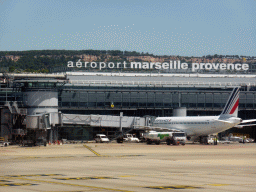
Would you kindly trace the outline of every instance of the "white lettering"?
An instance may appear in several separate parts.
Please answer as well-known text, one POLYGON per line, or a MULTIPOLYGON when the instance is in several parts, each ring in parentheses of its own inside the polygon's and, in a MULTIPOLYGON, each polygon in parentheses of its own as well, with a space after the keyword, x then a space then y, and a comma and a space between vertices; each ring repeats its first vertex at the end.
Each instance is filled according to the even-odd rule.
POLYGON ((247 64, 242 64, 242 69, 245 70, 249 70, 249 65, 247 64))
POLYGON ((180 60, 178 60, 178 69, 180 69, 180 60))
POLYGON ((235 70, 239 70, 237 71, 241 70, 241 64, 235 64, 235 70))
POLYGON ((131 62, 131 68, 141 68, 141 62, 131 62))
POLYGON ((219 67, 219 63, 215 64, 216 63, 212 63, 214 69, 217 70, 218 70, 219 67))
POLYGON ((204 63, 200 63, 200 69, 201 69, 205 68, 203 66, 206 64, 204 63))
POLYGON ((67 67, 74 67, 74 63, 72 61, 68 61, 67 67))
POLYGON ((128 68, 126 66, 127 64, 124 60, 123 65, 124 63, 124 68, 128 68))
POLYGON ((108 65, 109 68, 114 68, 115 66, 116 65, 112 62, 109 62, 108 65))
MULTIPOLYGON (((124 69, 131 67, 129 68, 143 69, 147 70, 148 69, 181 69, 185 70, 188 69, 189 65, 188 63, 181 63, 180 60, 174 61, 170 60, 170 62, 166 62, 162 63, 158 62, 132 62, 131 61, 130 66, 124 60, 123 63, 119 62, 116 63, 112 62, 107 63, 105 62, 84 62, 84 66, 85 68, 89 67, 94 68, 99 68, 100 71, 104 68, 122 68, 122 64, 124 69)), ((241 63, 236 64, 228 63, 229 64, 223 63, 192 63, 191 66, 193 72, 200 70, 198 69, 213 70, 238 70, 236 71, 245 70, 243 71, 249 70, 249 64, 243 63, 245 64, 239 64, 241 63)), ((80 59, 76 62, 68 61, 67 63, 67 67, 75 67, 79 68, 83 67, 83 62, 82 64, 81 59, 80 59)))
POLYGON ((169 67, 169 63, 165 62, 163 63, 162 64, 162 68, 164 69, 168 69, 169 67))
POLYGON ((220 70, 225 70, 226 68, 226 64, 225 63, 221 63, 220 66, 220 70))
POLYGON ((210 63, 206 63, 205 66, 206 71, 207 70, 211 70, 212 68, 212 64, 210 63))
POLYGON ((117 62, 117 67, 118 69, 121 64, 121 62, 117 62))
POLYGON ((199 69, 199 63, 192 63, 192 71, 196 71, 195 70, 199 69))
POLYGON ((175 60, 174 63, 173 69, 177 69, 177 65, 175 60))
POLYGON ((142 69, 149 69, 149 63, 147 62, 143 62, 142 69))
POLYGON ((76 61, 76 67, 81 68, 82 67, 82 63, 80 59, 79 59, 77 63, 76 61))
POLYGON ((181 69, 188 69, 188 64, 186 63, 182 63, 181 65, 181 69))
POLYGON ((173 64, 171 60, 170 61, 170 69, 174 68, 173 67, 173 64))
POLYGON ((100 62, 100 65, 99 66, 101 71, 102 68, 106 68, 106 63, 104 62, 100 62))
POLYGON ((90 66, 92 67, 90 68, 97 68, 97 63, 95 62, 91 62, 90 66))
POLYGON ((157 62, 155 64, 155 68, 157 69, 161 69, 162 65, 161 67, 161 63, 157 62))
POLYGON ((155 63, 151 62, 150 63, 150 69, 154 69, 154 67, 155 63))
POLYGON ((227 70, 234 70, 234 64, 229 63, 228 65, 227 63, 227 70))
POLYGON ((85 62, 85 68, 87 68, 87 64, 90 62, 85 62))

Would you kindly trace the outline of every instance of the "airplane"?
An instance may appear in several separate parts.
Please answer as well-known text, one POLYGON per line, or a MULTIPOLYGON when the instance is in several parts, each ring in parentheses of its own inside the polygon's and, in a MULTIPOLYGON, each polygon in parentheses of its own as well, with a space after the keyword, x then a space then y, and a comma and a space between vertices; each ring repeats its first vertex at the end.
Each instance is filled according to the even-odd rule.
POLYGON ((167 128, 171 130, 175 130, 184 131, 187 135, 188 140, 194 140, 194 141, 200 137, 206 137, 209 135, 213 135, 239 125, 242 121, 242 119, 238 117, 239 93, 239 87, 233 88, 233 90, 222 112, 219 116, 196 116, 174 117, 157 117, 153 123, 152 127, 156 127, 167 128))

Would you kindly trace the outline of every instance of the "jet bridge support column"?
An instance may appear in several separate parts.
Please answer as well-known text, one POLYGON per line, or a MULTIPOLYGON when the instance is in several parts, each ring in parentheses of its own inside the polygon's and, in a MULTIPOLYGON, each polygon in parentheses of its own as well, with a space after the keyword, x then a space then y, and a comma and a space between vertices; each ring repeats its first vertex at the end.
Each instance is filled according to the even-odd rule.
POLYGON ((122 132, 122 122, 123 112, 120 112, 120 130, 118 131, 122 132))
POLYGON ((48 137, 49 143, 51 143, 52 145, 53 139, 53 134, 52 127, 49 131, 48 129, 48 137))

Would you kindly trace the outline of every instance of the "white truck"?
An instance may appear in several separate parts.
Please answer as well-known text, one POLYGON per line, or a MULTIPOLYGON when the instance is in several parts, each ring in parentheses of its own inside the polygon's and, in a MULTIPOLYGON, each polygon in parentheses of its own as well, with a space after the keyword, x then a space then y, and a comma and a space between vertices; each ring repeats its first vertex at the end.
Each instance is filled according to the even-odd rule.
POLYGON ((125 134, 123 137, 123 141, 130 142, 135 142, 139 143, 139 139, 131 134, 125 134))
POLYGON ((186 141, 186 136, 185 132, 172 132, 174 131, 168 132, 164 132, 150 131, 144 134, 145 141, 146 139, 147 144, 151 144, 154 143, 158 145, 162 142, 166 142, 168 146, 169 145, 178 145, 180 144, 185 145, 186 141))

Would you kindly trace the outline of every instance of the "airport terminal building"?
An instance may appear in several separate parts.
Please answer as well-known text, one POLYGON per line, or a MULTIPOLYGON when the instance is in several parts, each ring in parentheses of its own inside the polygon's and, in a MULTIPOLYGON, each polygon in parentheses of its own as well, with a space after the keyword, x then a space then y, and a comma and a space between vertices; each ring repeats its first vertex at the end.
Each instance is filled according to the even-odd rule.
MULTIPOLYGON (((2 74, 0 98, 1 114, 1 137, 7 137, 10 139, 21 137, 25 124, 31 118, 42 113, 55 113, 60 116, 65 117, 66 121, 61 122, 57 120, 52 124, 47 126, 51 129, 50 137, 57 139, 80 140, 92 140, 96 133, 105 133, 110 137, 114 137, 116 131, 121 129, 117 126, 107 126, 98 122, 89 115, 99 115, 99 117, 116 117, 127 116, 135 118, 153 117, 170 116, 176 115, 174 111, 178 109, 185 112, 188 116, 211 115, 219 115, 224 107, 230 94, 234 87, 240 87, 239 113, 239 117, 243 119, 256 119, 255 106, 256 108, 256 75, 252 74, 203 74, 195 73, 191 74, 179 73, 132 73, 90 72, 65 72, 67 73, 42 75, 43 74, 2 74), (83 122, 83 118, 91 118, 90 125, 83 122)), ((246 134, 255 139, 256 135, 255 127, 239 129, 233 129, 228 131, 229 132, 246 134)), ((54 119, 56 116, 49 119, 54 119)))

